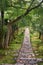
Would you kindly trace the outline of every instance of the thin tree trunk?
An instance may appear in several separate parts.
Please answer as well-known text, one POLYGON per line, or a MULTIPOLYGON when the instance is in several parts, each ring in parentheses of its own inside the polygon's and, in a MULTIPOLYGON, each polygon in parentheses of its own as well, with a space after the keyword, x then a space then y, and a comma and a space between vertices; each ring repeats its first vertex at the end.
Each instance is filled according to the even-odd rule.
POLYGON ((1 31, 0 36, 0 40, 1 44, 0 42, 0 48, 3 48, 3 29, 4 17, 4 11, 2 9, 1 14, 1 31))
POLYGON ((43 43, 43 33, 39 32, 39 40, 40 38, 43 43))
POLYGON ((41 37, 41 32, 39 32, 39 40, 41 37))
POLYGON ((41 34, 41 40, 43 43, 43 34, 41 34))
POLYGON ((4 11, 2 9, 1 14, 1 19, 2 25, 1 23, 2 33, 2 38, 3 36, 3 29, 4 17, 4 11))

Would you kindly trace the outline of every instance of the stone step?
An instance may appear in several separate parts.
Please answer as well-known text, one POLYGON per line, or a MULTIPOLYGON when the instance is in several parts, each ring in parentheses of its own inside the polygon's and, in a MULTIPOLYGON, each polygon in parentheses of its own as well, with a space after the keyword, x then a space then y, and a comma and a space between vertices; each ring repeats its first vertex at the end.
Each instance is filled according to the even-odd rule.
POLYGON ((1 65, 15 65, 13 64, 0 64, 1 65))
POLYGON ((14 65, 23 65, 25 64, 17 63, 14 65))

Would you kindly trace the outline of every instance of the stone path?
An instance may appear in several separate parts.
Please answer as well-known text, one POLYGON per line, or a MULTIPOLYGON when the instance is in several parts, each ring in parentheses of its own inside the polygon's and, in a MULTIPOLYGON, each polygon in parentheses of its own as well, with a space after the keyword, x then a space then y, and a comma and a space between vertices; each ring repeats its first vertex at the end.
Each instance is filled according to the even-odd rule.
POLYGON ((37 61, 33 52, 32 47, 30 41, 30 33, 28 28, 26 28, 24 35, 24 40, 22 46, 20 50, 18 60, 17 58, 17 63, 14 65, 37 65, 37 61))

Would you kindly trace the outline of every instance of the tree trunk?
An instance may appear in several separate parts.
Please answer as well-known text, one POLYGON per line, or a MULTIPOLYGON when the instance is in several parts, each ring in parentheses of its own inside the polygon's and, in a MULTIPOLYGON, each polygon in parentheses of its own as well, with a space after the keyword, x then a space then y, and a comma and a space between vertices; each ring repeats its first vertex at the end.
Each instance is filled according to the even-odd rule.
POLYGON ((40 38, 43 43, 43 33, 39 32, 39 40, 40 38))
POLYGON ((39 40, 41 37, 41 32, 39 32, 39 40))
POLYGON ((43 43, 43 34, 41 32, 41 40, 43 43))
POLYGON ((4 17, 4 11, 2 9, 1 14, 1 27, 0 36, 0 40, 1 44, 0 42, 0 48, 3 48, 3 29, 4 17))
POLYGON ((8 31, 6 37, 5 44, 5 48, 8 48, 9 42, 10 44, 10 40, 12 33, 12 28, 10 24, 8 24, 7 27, 8 27, 8 31))
POLYGON ((2 25, 1 23, 2 31, 2 38, 3 36, 3 29, 4 17, 4 11, 2 9, 1 14, 1 19, 2 25))

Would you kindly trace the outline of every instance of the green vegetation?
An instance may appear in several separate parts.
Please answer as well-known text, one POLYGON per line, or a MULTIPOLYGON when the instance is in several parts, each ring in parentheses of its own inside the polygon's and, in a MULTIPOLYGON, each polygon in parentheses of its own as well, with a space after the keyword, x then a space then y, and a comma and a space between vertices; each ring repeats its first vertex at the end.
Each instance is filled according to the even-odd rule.
POLYGON ((23 33, 24 29, 21 28, 21 29, 20 28, 18 33, 19 34, 15 33, 15 39, 13 39, 11 43, 8 48, 9 49, 4 50, 6 49, 1 49, 0 52, 0 64, 5 63, 11 63, 12 64, 16 62, 15 58, 19 57, 18 56, 19 48, 20 50, 21 46, 24 36, 24 31, 23 33), (22 29, 22 32, 21 30, 22 29))
POLYGON ((37 58, 43 58, 43 52, 42 54, 43 50, 43 45, 42 41, 37 37, 39 36, 37 32, 33 33, 31 40, 32 38, 32 44, 34 52, 35 53, 37 58), (34 40, 33 41, 33 39, 34 39, 34 40), (38 56, 37 57, 37 55, 38 55, 38 56))
MULTIPOLYGON (((33 51, 35 54, 36 58, 43 58, 43 43, 39 38, 39 33, 35 31, 36 32, 32 33, 31 33, 30 37, 31 35, 31 39, 33 50, 33 51), (34 40, 33 41, 33 39, 34 39, 34 40)), ((38 65, 43 65, 43 62, 39 62, 38 65)))
MULTIPOLYGON (((18 51, 21 47, 21 46, 23 39, 24 35, 23 35, 25 27, 28 26, 30 29, 30 35, 33 48, 35 55, 36 53, 36 58, 43 58, 43 0, 0 0, 0 64, 5 63, 13 63, 17 62, 13 60, 15 59, 12 58, 17 57, 13 55, 17 53, 13 51, 18 51)), ((39 64, 41 65, 40 62, 39 64)))

